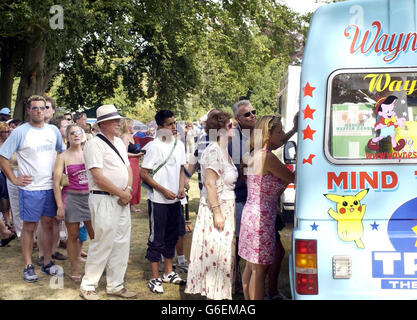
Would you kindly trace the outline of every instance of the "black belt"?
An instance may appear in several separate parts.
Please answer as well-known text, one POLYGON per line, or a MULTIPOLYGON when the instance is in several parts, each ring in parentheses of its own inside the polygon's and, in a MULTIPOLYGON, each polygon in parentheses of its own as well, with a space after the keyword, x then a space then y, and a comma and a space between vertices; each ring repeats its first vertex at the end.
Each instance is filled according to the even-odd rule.
POLYGON ((90 193, 97 194, 106 195, 110 195, 110 193, 104 191, 92 190, 91 189, 90 193))

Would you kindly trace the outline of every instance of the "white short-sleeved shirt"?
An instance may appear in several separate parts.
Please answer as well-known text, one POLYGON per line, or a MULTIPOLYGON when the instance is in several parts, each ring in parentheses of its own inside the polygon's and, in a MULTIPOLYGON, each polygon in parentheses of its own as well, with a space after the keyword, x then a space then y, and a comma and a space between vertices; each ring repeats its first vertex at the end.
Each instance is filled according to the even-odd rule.
MULTIPOLYGON (((179 189, 180 171, 182 166, 186 165, 186 160, 184 144, 179 140, 177 140, 177 144, 170 158, 167 162, 152 178, 160 185, 177 194, 179 189)), ((160 138, 156 137, 153 141, 149 142, 146 146, 147 151, 142 162, 142 168, 154 170, 166 159, 167 159, 174 145, 174 140, 167 142, 163 142, 160 138)), ((147 198, 153 202, 167 204, 178 202, 180 199, 169 200, 164 197, 163 194, 156 190, 152 192, 148 191, 147 198)))
POLYGON ((30 191, 43 190, 48 190, 53 188, 53 174, 56 152, 61 153, 66 149, 61 135, 57 127, 45 123, 42 128, 34 127, 27 122, 16 128, 3 144, 0 149, 0 155, 9 160, 15 151, 19 168, 18 175, 27 175, 32 176, 32 183, 27 186, 19 188, 30 191))
POLYGON ((123 141, 119 138, 115 136, 113 144, 119 152, 122 157, 124 162, 108 144, 96 136, 86 142, 84 149, 84 156, 87 173, 89 188, 91 190, 101 190, 94 182, 90 169, 94 168, 98 168, 102 169, 103 175, 113 183, 117 187, 123 189, 127 188, 129 176, 128 166, 130 166, 126 147, 123 141))

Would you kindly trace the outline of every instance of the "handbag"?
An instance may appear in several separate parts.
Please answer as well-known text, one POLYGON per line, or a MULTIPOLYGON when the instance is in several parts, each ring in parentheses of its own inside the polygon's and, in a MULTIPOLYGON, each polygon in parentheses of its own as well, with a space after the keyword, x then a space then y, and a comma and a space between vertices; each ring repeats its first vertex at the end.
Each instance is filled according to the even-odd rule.
POLYGON ((65 160, 65 157, 64 159, 64 163, 65 173, 62 173, 61 180, 60 179, 60 184, 63 188, 64 187, 69 185, 69 180, 68 175, 67 168, 65 160))
MULTIPOLYGON (((164 165, 165 165, 171 156, 175 148, 177 143, 177 139, 176 138, 173 146, 168 157, 154 170, 148 170, 148 171, 152 178, 164 165)), ((153 192, 153 188, 148 184, 142 180, 141 185, 142 186, 148 190, 148 191, 153 192)))

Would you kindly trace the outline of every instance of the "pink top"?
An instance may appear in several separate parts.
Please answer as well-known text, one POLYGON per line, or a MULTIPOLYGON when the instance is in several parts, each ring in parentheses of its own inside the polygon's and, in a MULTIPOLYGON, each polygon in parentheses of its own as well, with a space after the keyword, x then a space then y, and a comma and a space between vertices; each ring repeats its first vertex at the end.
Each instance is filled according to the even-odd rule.
POLYGON ((68 174, 69 185, 65 188, 68 190, 85 191, 89 191, 87 175, 84 162, 79 164, 74 164, 66 166, 68 174))

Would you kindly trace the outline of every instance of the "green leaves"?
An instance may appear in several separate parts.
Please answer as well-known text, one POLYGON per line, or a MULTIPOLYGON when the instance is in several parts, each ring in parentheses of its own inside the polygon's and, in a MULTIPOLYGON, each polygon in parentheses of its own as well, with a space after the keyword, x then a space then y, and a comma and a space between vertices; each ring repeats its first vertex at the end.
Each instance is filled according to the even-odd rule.
POLYGON ((32 38, 46 42, 45 73, 58 74, 53 90, 58 96, 58 105, 64 109, 73 110, 92 107, 113 99, 121 109, 130 114, 168 108, 174 111, 177 117, 190 120, 212 108, 220 108, 230 110, 233 103, 242 97, 250 97, 260 112, 273 112, 275 108, 275 95, 280 77, 296 47, 298 36, 303 32, 301 18, 275 0, 243 0, 239 1, 215 0, 126 0, 122 1, 100 0, 61 0, 60 4, 64 10, 64 29, 53 30, 49 27, 50 7, 55 4, 53 0, 28 1, 1 1, 0 6, 0 50, 2 39, 9 37, 23 40, 28 44, 32 38))

